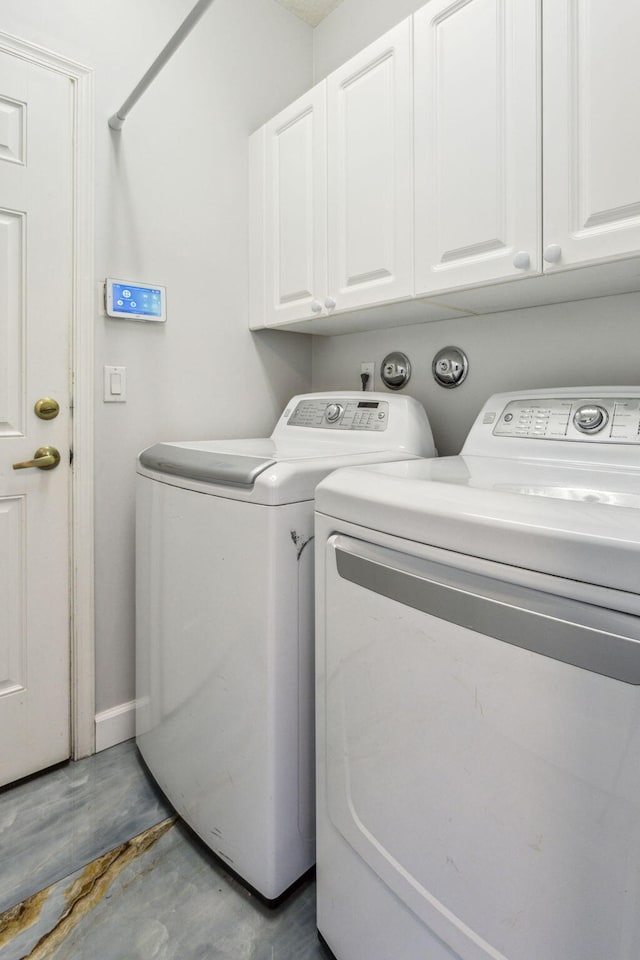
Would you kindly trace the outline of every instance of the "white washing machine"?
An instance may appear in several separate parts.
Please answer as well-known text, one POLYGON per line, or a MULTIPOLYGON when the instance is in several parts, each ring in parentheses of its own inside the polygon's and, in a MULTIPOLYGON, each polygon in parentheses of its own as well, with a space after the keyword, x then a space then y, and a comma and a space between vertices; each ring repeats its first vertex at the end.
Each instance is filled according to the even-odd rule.
POLYGON ((316 493, 318 814, 317 860, 318 928, 337 960, 639 960, 640 937, 640 386, 528 392, 493 396, 479 414, 459 457, 340 470, 320 484, 316 493))
POLYGON ((295 396, 287 405, 270 438, 158 444, 141 453, 138 464, 136 518, 137 692, 136 741, 156 780, 181 816, 231 869, 269 901, 277 898, 314 863, 313 644, 313 500, 316 483, 339 465, 435 455, 431 431, 423 406, 407 396, 349 392, 295 396))

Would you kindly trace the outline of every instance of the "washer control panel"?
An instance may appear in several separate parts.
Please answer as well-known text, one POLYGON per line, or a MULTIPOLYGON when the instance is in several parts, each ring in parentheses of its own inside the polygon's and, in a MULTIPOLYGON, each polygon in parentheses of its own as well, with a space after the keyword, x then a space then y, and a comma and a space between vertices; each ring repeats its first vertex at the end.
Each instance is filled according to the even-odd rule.
POLYGON ((389 402, 377 400, 356 400, 337 397, 331 400, 315 398, 303 399, 298 403, 287 421, 287 426, 294 426, 340 430, 350 430, 382 432, 386 430, 389 418, 389 402))
POLYGON ((613 397, 595 398, 548 398, 531 400, 523 399, 509 402, 500 415, 493 430, 494 436, 573 440, 589 440, 614 443, 640 443, 640 397, 613 397))

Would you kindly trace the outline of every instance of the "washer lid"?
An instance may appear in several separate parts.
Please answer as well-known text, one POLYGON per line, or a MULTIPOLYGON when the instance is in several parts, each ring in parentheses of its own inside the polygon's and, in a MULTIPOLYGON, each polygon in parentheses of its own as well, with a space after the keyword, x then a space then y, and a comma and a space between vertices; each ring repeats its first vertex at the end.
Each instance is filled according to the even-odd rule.
POLYGON ((275 441, 269 437, 220 441, 194 441, 175 443, 159 443, 141 453, 138 460, 138 475, 199 493, 266 505, 279 505, 313 499, 317 483, 338 467, 391 460, 412 455, 405 452, 364 447, 354 450, 347 444, 324 441, 275 441))
POLYGON ((212 483, 217 482, 252 486, 261 472, 274 465, 276 461, 272 459, 238 453, 184 446, 168 443, 158 443, 142 452, 139 458, 141 465, 147 469, 178 477, 212 483))
POLYGON ((455 457, 375 465, 340 470, 321 482, 316 492, 316 509, 324 514, 393 536, 531 570, 640 594, 640 470, 606 468, 598 469, 590 465, 532 461, 516 461, 473 456, 455 457))

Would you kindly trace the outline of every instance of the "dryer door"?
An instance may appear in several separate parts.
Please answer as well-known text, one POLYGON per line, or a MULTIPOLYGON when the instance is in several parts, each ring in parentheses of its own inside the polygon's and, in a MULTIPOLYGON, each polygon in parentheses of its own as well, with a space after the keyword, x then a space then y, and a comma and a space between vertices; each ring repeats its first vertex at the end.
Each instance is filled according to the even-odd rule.
MULTIPOLYGON (((335 534, 326 541, 324 630, 319 631, 322 715, 326 740, 326 821, 426 928, 444 942, 435 956, 480 960, 538 960, 542 957, 570 960, 631 960, 640 956, 640 921, 637 909, 640 881, 640 625, 639 618, 559 596, 557 578, 536 576, 536 590, 491 576, 468 572, 465 559, 443 550, 432 554, 447 557, 447 565, 335 534)), ((415 960, 415 944, 404 951, 400 932, 396 960, 415 960)), ((369 960, 384 957, 372 943, 369 960)))

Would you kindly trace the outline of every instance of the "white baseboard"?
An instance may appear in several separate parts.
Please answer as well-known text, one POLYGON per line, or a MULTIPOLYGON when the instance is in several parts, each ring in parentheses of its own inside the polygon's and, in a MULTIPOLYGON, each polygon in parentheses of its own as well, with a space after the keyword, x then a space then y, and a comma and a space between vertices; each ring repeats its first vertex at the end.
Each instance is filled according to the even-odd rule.
POLYGON ((136 700, 120 704, 96 714, 95 718, 96 752, 99 752, 135 736, 135 716, 136 700))

